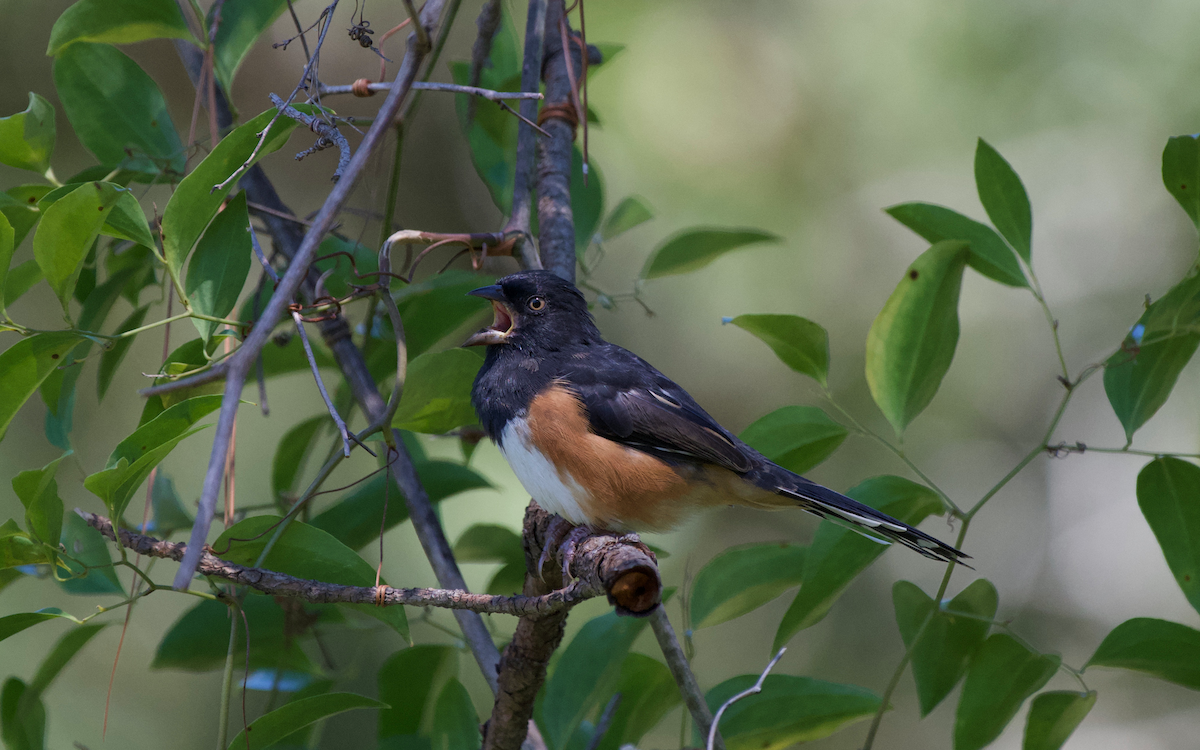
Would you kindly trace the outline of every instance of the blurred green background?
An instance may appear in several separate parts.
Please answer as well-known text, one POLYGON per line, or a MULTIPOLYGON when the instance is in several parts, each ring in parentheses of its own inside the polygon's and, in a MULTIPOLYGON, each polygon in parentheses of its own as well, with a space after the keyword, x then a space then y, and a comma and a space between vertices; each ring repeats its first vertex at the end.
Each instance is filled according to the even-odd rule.
MULTIPOLYGON (((866 331, 906 266, 927 245, 880 210, 909 199, 941 203, 982 219, 971 172, 976 137, 988 139, 1020 173, 1035 209, 1034 264, 1056 316, 1072 373, 1110 353, 1139 315, 1145 295, 1160 296, 1194 262, 1196 239, 1186 217, 1161 186, 1159 154, 1168 136, 1199 130, 1200 6, 1191 2, 950 2, 871 0, 852 2, 603 1, 587 4, 588 40, 628 45, 590 79, 589 100, 602 122, 590 132, 591 159, 604 178, 610 207, 628 193, 643 196, 657 218, 612 243, 594 281, 610 292, 628 291, 652 246, 672 232, 698 224, 759 227, 784 240, 733 254, 694 274, 647 282, 643 294, 653 318, 632 302, 595 313, 605 336, 650 359, 734 432, 785 403, 822 404, 815 386, 786 369, 763 344, 720 320, 743 313, 793 313, 814 319, 831 333, 831 388, 861 421, 890 435, 862 375, 866 331)), ((1080 667, 1112 626, 1137 615, 1197 624, 1135 503, 1135 476, 1147 459, 1092 454, 1034 461, 975 521, 965 549, 1000 592, 1000 614, 1034 645, 1080 667)), ((908 455, 956 499, 971 504, 1037 442, 1061 394, 1048 328, 1032 296, 967 273, 960 306, 962 334, 954 364, 937 397, 905 437, 908 455)), ((214 738, 220 675, 148 671, 158 638, 192 600, 159 593, 135 609, 113 687, 107 746, 208 748, 214 738)), ((779 671, 853 683, 881 692, 903 652, 892 610, 890 585, 903 577, 932 592, 944 569, 910 553, 892 551, 857 580, 824 621, 794 638, 779 671)), ((471 166, 448 95, 427 94, 407 136, 397 221, 429 231, 494 231, 503 222, 471 166)), ((1067 747, 1163 749, 1194 746, 1200 723, 1196 694, 1137 674, 1095 671, 1086 676, 1101 697, 1067 747)), ((158 366, 163 341, 158 331, 139 337, 102 406, 85 376, 76 413, 77 462, 63 467, 58 480, 67 507, 102 508, 79 483, 135 425, 142 405, 134 392, 158 366)), ((722 548, 749 541, 808 540, 817 523, 805 514, 728 509, 709 513, 651 542, 670 551, 663 577, 675 586, 722 548)), ((29 90, 56 101, 45 41, 66 0, 0 0, 0 115, 23 110, 29 90)), ((120 624, 99 635, 48 693, 51 747, 99 746, 105 695, 120 624)), ((243 505, 267 498, 271 455, 284 429, 323 410, 310 377, 295 375, 271 383, 271 417, 245 406, 239 424, 237 488, 243 505)), ((696 634, 696 669, 703 686, 762 668, 788 596, 748 616, 696 634)), ((526 497, 493 447, 484 443, 473 462, 498 488, 460 495, 440 508, 451 540, 474 522, 519 526, 526 497)), ((0 519, 21 515, 7 479, 59 455, 42 436, 44 408, 36 397, 15 419, 0 450, 0 519)), ((904 677, 880 734, 883 748, 950 747, 954 698, 919 722, 911 677, 904 677)), ((304 61, 297 45, 282 52, 262 43, 244 63, 234 101, 246 118, 268 107, 267 92, 290 92, 304 61)), ((1198 374, 1187 369, 1167 406, 1138 435, 1137 448, 1198 451, 1198 374)), ((296 164, 286 153, 304 148, 297 140, 264 163, 289 205, 302 215, 320 206, 335 159, 328 151, 296 164)), ((1096 377, 1078 394, 1057 434, 1058 439, 1119 448, 1123 435, 1096 377)), ((840 490, 880 473, 906 474, 896 459, 868 440, 853 437, 811 477, 840 490)), ((330 644, 348 689, 373 694, 375 666, 401 644, 397 636, 364 625, 360 641, 330 644)), ((192 92, 169 41, 123 47, 160 83, 185 138, 192 92)), ((407 524, 388 534, 384 574, 396 586, 435 583, 407 524)), ((0 615, 55 605, 82 616, 95 602, 28 579, 3 590, 0 615)), ((379 58, 332 32, 320 71, 326 84, 378 75, 379 58)), ((49 624, 0 644, 2 672, 28 678, 62 629, 49 624)), ((208 448, 201 432, 164 463, 188 503, 197 496, 208 448)), ((374 719, 362 712, 335 718, 323 734, 326 748, 371 745, 374 719)), ((465 2, 434 80, 450 80, 445 61, 468 57, 479 2, 465 2)), ((62 178, 94 162, 75 140, 60 106, 55 171, 62 178)), ((51 328, 58 305, 44 285, 10 309, 16 321, 51 328)), ((357 189, 351 205, 379 210, 391 155, 385 152, 357 189)), ((366 13, 377 31, 405 17, 401 3, 373 1, 366 13)), ((643 745, 676 748, 680 716, 675 711, 643 745)), ((860 724, 819 743, 826 748, 858 748, 866 728, 860 724)), ((487 709, 486 689, 466 657, 460 669, 481 710, 487 709)), ((343 114, 370 114, 380 99, 329 101, 343 114)), ((410 613, 417 642, 451 640, 410 613)), ((374 238, 378 228, 346 214, 342 231, 374 238)), ((569 633, 606 607, 593 601, 571 615, 569 633)), ((994 747, 1019 748, 1023 713, 994 747)), ((482 588, 494 566, 466 565, 470 585, 482 588)), ((453 440, 426 439, 431 454, 458 456, 453 440)), ((19 171, 0 166, 0 190, 28 180, 19 171)), ((300 17, 312 21, 324 3, 298 0, 300 17)), ((349 27, 353 3, 342 2, 335 27, 349 27)), ((335 475, 351 481, 368 466, 360 460, 335 475)), ((953 531, 932 519, 923 528, 946 539, 953 531)), ((383 49, 399 61, 403 43, 395 36, 383 49)), ((187 324, 174 327, 173 344, 194 335, 187 324)), ((279 21, 269 38, 288 37, 291 22, 279 21)), ((951 595, 974 578, 958 574, 951 595)), ((1049 688, 1073 686, 1060 672, 1049 688)), ((165 188, 146 199, 165 206, 165 188)), ((636 649, 656 653, 647 635, 636 649)), ((524 6, 509 7, 523 27, 524 6)))

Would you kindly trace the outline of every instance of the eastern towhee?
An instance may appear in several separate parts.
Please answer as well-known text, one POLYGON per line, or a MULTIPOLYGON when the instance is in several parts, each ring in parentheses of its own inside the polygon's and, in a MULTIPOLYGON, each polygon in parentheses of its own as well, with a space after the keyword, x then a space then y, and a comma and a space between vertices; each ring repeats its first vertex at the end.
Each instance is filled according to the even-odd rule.
POLYGON ((582 295, 574 285, 547 271, 525 271, 502 278, 497 283, 469 293, 493 302, 495 321, 469 338, 464 346, 487 345, 486 359, 474 382, 472 399, 483 427, 501 451, 525 489, 545 509, 575 524, 599 531, 667 530, 692 512, 705 507, 736 504, 771 509, 794 507, 851 527, 875 539, 899 542, 934 560, 958 562, 969 556, 913 527, 774 464, 719 425, 679 386, 639 357, 602 339, 582 295))

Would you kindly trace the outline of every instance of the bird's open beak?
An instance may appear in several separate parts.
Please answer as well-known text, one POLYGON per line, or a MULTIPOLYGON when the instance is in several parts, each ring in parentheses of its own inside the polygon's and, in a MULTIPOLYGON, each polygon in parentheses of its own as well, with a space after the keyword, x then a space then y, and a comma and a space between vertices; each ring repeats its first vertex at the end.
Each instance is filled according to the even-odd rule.
POLYGON ((467 295, 480 297, 492 301, 494 313, 494 319, 491 325, 482 329, 471 336, 464 342, 463 347, 500 344, 504 342, 512 333, 515 326, 515 318, 507 304, 502 288, 498 285, 492 285, 473 290, 467 295))

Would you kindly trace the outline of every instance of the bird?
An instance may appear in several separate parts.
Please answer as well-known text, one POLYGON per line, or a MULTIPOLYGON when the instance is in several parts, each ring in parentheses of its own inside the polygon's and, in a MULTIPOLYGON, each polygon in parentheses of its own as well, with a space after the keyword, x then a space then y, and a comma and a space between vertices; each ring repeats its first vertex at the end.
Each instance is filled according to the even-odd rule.
POLYGON ((494 322, 470 336, 462 346, 486 346, 485 358, 472 386, 472 401, 484 431, 493 440, 527 492, 544 508, 578 529, 621 533, 668 530, 703 508, 732 505, 769 509, 797 508, 848 527, 884 544, 897 542, 933 560, 963 564, 968 555, 922 531, 775 464, 717 423, 684 389, 635 354, 602 338, 584 297, 574 284, 549 271, 528 269, 467 293, 492 302, 494 322))

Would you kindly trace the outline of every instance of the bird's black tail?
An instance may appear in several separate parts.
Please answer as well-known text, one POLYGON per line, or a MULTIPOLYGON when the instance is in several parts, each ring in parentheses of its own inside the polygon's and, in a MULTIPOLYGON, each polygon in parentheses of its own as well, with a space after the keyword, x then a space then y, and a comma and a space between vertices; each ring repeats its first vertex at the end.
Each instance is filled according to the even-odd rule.
POLYGON ((804 510, 852 529, 881 543, 898 542, 931 559, 962 564, 970 556, 907 524, 850 498, 774 465, 762 473, 768 475, 773 484, 772 490, 780 495, 797 501, 804 510))

